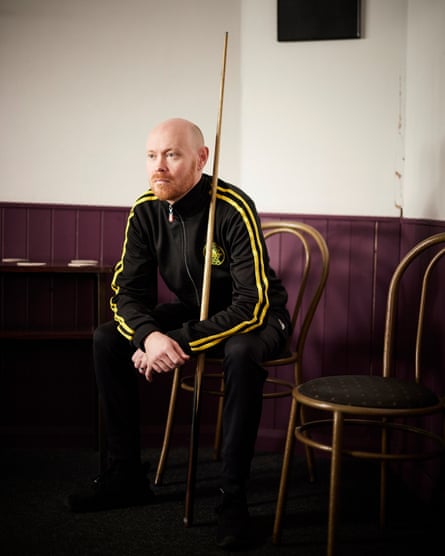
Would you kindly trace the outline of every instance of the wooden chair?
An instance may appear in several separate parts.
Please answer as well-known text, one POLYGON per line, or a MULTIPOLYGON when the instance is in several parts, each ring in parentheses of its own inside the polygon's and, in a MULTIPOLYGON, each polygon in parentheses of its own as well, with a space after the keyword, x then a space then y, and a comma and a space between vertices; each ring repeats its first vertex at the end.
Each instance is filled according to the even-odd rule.
MULTIPOLYGON (((294 438, 298 439, 308 450, 317 449, 329 453, 331 462, 327 546, 327 556, 334 555, 338 513, 340 478, 343 456, 362 458, 380 462, 380 525, 385 523, 385 499, 389 463, 411 460, 422 460, 437 457, 445 453, 445 440, 442 427, 445 407, 443 369, 437 366, 438 359, 428 353, 428 358, 421 357, 422 340, 432 340, 423 335, 425 316, 435 311, 443 327, 443 309, 434 308, 434 289, 444 285, 438 274, 436 265, 445 253, 445 233, 439 233, 421 241, 410 250, 395 269, 388 289, 383 346, 382 375, 360 374, 322 377, 300 383, 293 389, 291 412, 282 468, 272 541, 277 545, 281 539, 281 525, 294 438), (406 287, 409 275, 411 284, 418 279, 419 287, 415 293, 406 287), (376 446, 371 442, 372 436, 364 435, 365 431, 378 432, 376 446), (406 333, 410 329, 415 340, 409 345, 406 341, 406 333), (441 382, 441 393, 436 392, 433 385, 441 382), (407 361, 407 354, 412 354, 412 363, 407 361), (360 436, 348 433, 362 431, 360 436), (400 341, 402 331, 405 339, 400 341), (426 418, 434 414, 442 414, 426 418)), ((314 480, 313 462, 310 458, 310 479, 314 480)), ((443 339, 444 329, 436 335, 443 339)))
MULTIPOLYGON (((273 399, 290 397, 294 386, 300 382, 301 371, 304 348, 309 329, 324 289, 328 275, 329 265, 329 255, 326 243, 320 232, 308 224, 297 222, 276 221, 263 223, 262 227, 265 236, 269 254, 281 259, 281 268, 275 270, 287 288, 289 295, 288 304, 292 321, 292 334, 283 356, 263 363, 266 368, 292 366, 292 377, 281 378, 270 373, 263 394, 264 399, 273 399)), ((195 393, 194 376, 181 376, 181 367, 174 370, 170 399, 163 442, 154 484, 161 484, 166 463, 172 433, 177 396, 180 389, 195 393)), ((212 359, 205 359, 206 369, 203 375, 203 384, 202 393, 219 397, 214 447, 215 459, 219 459, 220 454, 224 387, 221 371, 222 359, 212 359)), ((189 475, 187 481, 186 501, 190 499, 194 481, 195 449, 191 447, 189 457, 189 475)), ((192 508, 186 504, 185 524, 190 525, 192 521, 192 508)))

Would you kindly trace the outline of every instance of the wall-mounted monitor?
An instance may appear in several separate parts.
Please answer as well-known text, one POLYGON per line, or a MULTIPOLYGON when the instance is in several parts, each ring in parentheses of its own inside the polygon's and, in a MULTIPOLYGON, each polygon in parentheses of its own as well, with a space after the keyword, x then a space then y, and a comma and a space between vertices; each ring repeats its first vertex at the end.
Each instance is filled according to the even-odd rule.
POLYGON ((356 39, 361 38, 361 0, 277 0, 278 36, 278 41, 312 41, 321 40, 356 39))

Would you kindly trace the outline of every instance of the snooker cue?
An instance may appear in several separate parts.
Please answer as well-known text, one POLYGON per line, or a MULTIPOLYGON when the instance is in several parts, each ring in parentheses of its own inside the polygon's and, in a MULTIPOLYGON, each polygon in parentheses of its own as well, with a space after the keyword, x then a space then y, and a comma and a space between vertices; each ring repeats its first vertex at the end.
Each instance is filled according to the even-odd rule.
MULTIPOLYGON (((228 34, 226 31, 224 41, 221 80, 215 143, 211 192, 208 221, 201 302, 200 320, 206 320, 208 316, 212 259, 212 250, 214 230, 216 197, 216 192, 218 180, 218 174, 221 130, 227 53, 228 34)), ((187 527, 192 525, 193 519, 193 513, 194 491, 196 479, 196 461, 198 449, 199 425, 201 402, 202 379, 205 365, 205 353, 201 352, 197 357, 193 397, 193 408, 190 441, 185 503, 184 525, 187 527)))

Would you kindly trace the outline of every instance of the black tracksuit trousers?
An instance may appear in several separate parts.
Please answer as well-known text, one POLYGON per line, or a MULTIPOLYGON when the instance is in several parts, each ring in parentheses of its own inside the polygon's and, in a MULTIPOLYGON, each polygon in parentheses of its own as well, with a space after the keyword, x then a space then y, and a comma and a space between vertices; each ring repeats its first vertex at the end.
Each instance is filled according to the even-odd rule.
MULTIPOLYGON (((219 348, 223 350, 224 362, 223 366, 225 387, 223 422, 223 438, 221 487, 227 492, 235 492, 246 488, 251 466, 262 408, 262 394, 266 373, 260 362, 280 353, 287 337, 276 318, 271 316, 267 325, 259 331, 233 336, 219 348)), ((106 422, 108 454, 110 459, 138 464, 140 460, 139 372, 134 368, 131 357, 135 350, 134 346, 118 332, 113 320, 97 328, 94 334, 94 357, 96 378, 106 422)), ((186 315, 179 303, 159 305, 159 321, 166 330, 178 328, 178 320, 184 323, 186 315)), ((150 388, 156 388, 156 381, 146 385, 150 388)), ((189 320, 197 315, 188 315, 189 320)), ((212 349, 208 356, 215 355, 212 349)))

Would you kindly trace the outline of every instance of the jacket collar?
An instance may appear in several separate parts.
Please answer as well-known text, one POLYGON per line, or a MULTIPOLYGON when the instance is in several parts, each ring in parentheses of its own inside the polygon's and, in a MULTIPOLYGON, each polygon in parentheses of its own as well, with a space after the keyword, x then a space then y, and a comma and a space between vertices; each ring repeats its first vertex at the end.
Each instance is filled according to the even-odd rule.
POLYGON ((174 203, 173 208, 174 211, 183 217, 190 216, 199 212, 210 203, 211 182, 211 178, 208 174, 203 174, 199 182, 183 197, 178 201, 174 203))

